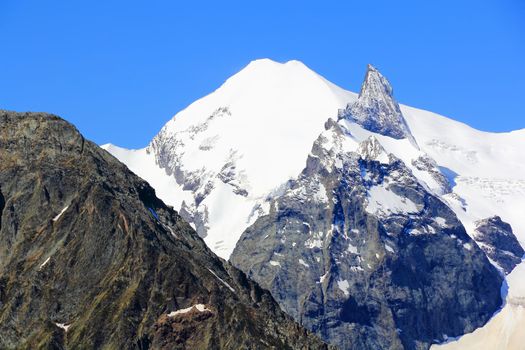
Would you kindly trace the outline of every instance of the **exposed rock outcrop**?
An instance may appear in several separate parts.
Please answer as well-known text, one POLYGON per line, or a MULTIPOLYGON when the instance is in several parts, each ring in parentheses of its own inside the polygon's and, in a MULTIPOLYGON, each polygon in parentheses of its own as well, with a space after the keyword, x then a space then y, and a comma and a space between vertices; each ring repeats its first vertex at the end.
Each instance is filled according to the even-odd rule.
POLYGON ((190 226, 175 212, 156 197, 153 189, 108 153, 86 139, 71 125, 58 117, 36 113, 16 113, 0 111, 0 302, 0 349, 204 349, 324 349, 328 347, 284 314, 268 292, 261 289, 241 272, 213 254, 190 226))
POLYGON ((269 215, 260 217, 241 237, 231 257, 233 263, 269 290, 286 311, 308 328, 342 349, 424 349, 449 337, 459 336, 483 325, 501 305, 500 289, 502 278, 467 233, 455 214, 439 199, 420 184, 403 162, 385 151, 373 136, 357 145, 342 125, 332 121, 314 144, 305 169, 285 193, 272 201, 269 215))
POLYGON ((513 270, 515 266, 521 262, 525 252, 515 236, 510 225, 502 220, 499 216, 494 216, 489 218, 477 221, 475 231, 474 238, 480 247, 487 255, 493 261, 503 270, 505 274, 509 274, 513 270))
POLYGON ((397 139, 408 138, 413 139, 408 126, 397 102, 393 96, 393 90, 387 79, 372 65, 368 65, 367 71, 357 101, 347 106, 346 109, 340 112, 339 118, 349 119, 357 123, 367 130, 397 139))

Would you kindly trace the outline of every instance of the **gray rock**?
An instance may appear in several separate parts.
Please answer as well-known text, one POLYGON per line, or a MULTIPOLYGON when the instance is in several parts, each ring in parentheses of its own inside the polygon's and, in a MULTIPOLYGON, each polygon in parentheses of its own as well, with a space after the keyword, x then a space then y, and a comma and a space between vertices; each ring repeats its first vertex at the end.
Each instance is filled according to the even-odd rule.
POLYGON ((517 264, 521 262, 525 252, 515 236, 510 225, 502 220, 499 216, 494 216, 489 218, 477 221, 475 231, 474 238, 480 247, 487 255, 491 259, 507 274, 511 272, 517 264))
POLYGON ((153 189, 108 153, 86 139, 71 125, 58 117, 37 113, 0 112, 0 349, 324 349, 328 347, 296 323, 282 311, 268 292, 261 289, 241 272, 213 254, 193 229, 174 211, 157 198, 153 189), (169 315, 172 311, 190 308, 187 312, 169 315), (205 311, 191 307, 203 303, 205 311))
POLYGON ((402 161, 384 151, 377 139, 371 138, 359 145, 356 152, 347 151, 348 131, 333 121, 326 123, 327 129, 314 144, 305 169, 283 194, 272 201, 269 214, 258 219, 242 235, 230 259, 232 263, 269 290, 285 311, 327 341, 344 349, 428 349, 431 344, 472 331, 486 322, 501 305, 500 289, 502 278, 465 230, 451 209, 419 183, 402 161))
POLYGON ((413 139, 408 126, 404 118, 397 102, 393 96, 393 90, 387 79, 372 65, 368 65, 366 75, 360 91, 358 99, 352 104, 348 105, 346 109, 341 111, 339 117, 341 119, 348 119, 357 123, 367 130, 398 139, 406 138, 413 139))

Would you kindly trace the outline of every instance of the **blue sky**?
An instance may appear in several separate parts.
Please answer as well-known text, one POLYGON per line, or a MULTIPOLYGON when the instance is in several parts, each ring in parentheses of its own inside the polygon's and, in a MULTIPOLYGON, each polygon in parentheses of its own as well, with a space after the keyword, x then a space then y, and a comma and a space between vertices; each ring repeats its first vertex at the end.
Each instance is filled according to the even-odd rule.
POLYGON ((525 117, 522 106, 525 81, 525 2, 520 0, 482 1, 212 1, 35 1, 1 0, 0 5, 0 109, 43 111, 57 114, 72 122, 89 138, 98 143, 112 142, 124 147, 144 147, 168 119, 190 103, 214 90, 226 79, 254 59, 267 57, 279 61, 298 59, 326 78, 349 90, 358 92, 367 62, 374 64, 389 78, 400 102, 443 114, 483 130, 502 131, 525 128, 525 117))

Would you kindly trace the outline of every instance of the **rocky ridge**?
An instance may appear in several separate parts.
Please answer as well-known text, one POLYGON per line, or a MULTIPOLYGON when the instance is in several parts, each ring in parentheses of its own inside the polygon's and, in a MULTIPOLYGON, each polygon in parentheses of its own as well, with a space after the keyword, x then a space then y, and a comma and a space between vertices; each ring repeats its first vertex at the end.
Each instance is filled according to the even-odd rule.
POLYGON ((475 230, 474 239, 480 247, 493 262, 504 271, 505 274, 509 274, 517 264, 521 263, 523 257, 525 252, 519 243, 510 225, 502 220, 499 216, 494 216, 489 218, 477 221, 475 230))
POLYGON ((261 217, 243 233, 231 257, 233 263, 271 292, 283 309, 308 328, 342 349, 427 349, 432 344, 472 331, 486 322, 501 305, 500 289, 502 278, 468 234, 451 209, 420 183, 402 161, 386 151, 374 137, 358 143, 344 124, 329 120, 325 130, 314 144, 305 169, 282 196, 273 199, 269 215, 261 217))
POLYGON ((241 272, 213 254, 190 226, 173 210, 157 198, 153 189, 108 153, 84 138, 73 126, 58 117, 39 113, 19 113, 0 111, 0 316, 0 348, 11 349, 218 349, 222 348, 279 349, 327 349, 326 345, 298 325, 280 309, 269 293, 261 289, 241 272))
POLYGON ((358 99, 354 102, 348 105, 346 109, 340 111, 339 119, 348 119, 360 125, 365 129, 373 132, 398 139, 407 138, 413 139, 407 124, 400 109, 399 105, 393 96, 393 89, 388 81, 376 68, 369 64, 367 70, 363 84, 362 84, 358 99))

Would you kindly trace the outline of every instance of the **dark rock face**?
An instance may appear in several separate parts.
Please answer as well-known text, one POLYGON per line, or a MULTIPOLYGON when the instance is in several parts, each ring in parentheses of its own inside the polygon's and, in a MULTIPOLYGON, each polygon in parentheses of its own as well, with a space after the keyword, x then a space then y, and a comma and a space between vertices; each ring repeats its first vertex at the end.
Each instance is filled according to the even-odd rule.
POLYGON ((525 253, 514 234, 510 225, 502 220, 498 215, 476 222, 476 226, 474 239, 489 258, 493 260, 497 265, 501 267, 506 274, 510 273, 516 265, 520 263, 525 253))
POLYGON ((398 139, 407 138, 412 138, 410 131, 397 102, 393 96, 393 90, 387 79, 372 65, 369 65, 360 92, 358 99, 344 110, 340 112, 339 118, 345 118, 353 121, 370 131, 398 139))
POLYGON ((261 289, 241 272, 213 254, 185 221, 156 197, 153 189, 105 151, 83 138, 73 126, 61 119, 50 115, 31 113, 21 114, 1 111, 0 119, 0 349, 35 349, 219 349, 223 348, 256 349, 325 349, 326 345, 298 325, 280 309, 269 293, 261 289), (192 305, 203 304, 206 310, 199 310, 192 305), (169 315, 174 311, 187 308, 186 312, 169 315))
POLYGON ((304 170, 283 195, 273 200, 269 214, 260 218, 243 233, 230 259, 232 263, 269 290, 285 310, 309 329, 342 349, 427 349, 431 344, 443 341, 445 336, 459 336, 483 325, 501 305, 500 289, 502 278, 470 237, 453 212, 419 183, 402 161, 386 153, 377 140, 372 137, 357 146, 344 127, 332 121, 315 143, 304 170))

